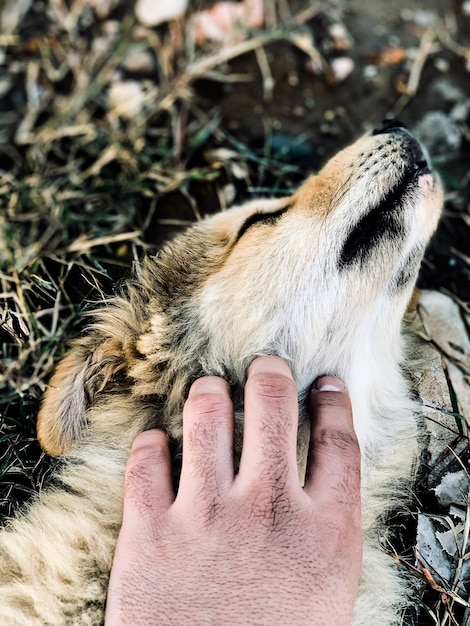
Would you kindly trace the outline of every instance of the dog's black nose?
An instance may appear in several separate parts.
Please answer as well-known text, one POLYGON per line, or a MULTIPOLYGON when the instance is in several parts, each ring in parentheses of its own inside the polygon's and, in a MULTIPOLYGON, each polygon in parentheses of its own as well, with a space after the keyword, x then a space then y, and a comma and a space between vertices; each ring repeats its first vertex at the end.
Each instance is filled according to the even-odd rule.
POLYGON ((408 128, 398 120, 393 118, 383 120, 382 125, 380 128, 374 130, 372 134, 375 135, 388 133, 401 128, 406 129, 408 128))

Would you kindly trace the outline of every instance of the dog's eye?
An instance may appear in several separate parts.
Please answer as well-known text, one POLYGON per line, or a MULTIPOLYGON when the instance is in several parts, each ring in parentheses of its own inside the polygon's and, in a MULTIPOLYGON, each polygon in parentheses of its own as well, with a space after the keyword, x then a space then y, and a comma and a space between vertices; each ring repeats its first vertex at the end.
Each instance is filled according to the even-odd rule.
POLYGON ((241 238, 246 232, 250 228, 256 224, 261 223, 268 225, 274 225, 278 220, 288 209, 288 207, 284 207, 284 208, 274 212, 270 213, 256 213, 251 215, 247 219, 243 224, 238 233, 237 240, 241 238))

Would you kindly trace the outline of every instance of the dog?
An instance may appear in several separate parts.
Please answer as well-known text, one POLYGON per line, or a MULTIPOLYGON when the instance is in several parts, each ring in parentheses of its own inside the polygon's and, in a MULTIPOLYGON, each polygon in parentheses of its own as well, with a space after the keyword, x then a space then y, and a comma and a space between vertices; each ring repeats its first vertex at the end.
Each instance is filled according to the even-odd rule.
POLYGON ((385 515, 403 500, 418 455, 415 409, 400 367, 403 343, 401 325, 427 244, 438 223, 444 198, 439 178, 431 171, 422 147, 409 130, 396 120, 389 120, 339 153, 288 198, 255 200, 204 219, 168 243, 157 256, 145 259, 123 294, 112 298, 96 315, 86 335, 76 340, 51 379, 38 419, 38 438, 45 451, 61 458, 57 472, 35 501, 0 532, 0 611, 4 625, 102 624, 110 568, 121 521, 124 471, 132 441, 139 432, 154 427, 163 428, 176 443, 182 436, 182 408, 191 383, 201 375, 223 376, 234 388, 238 432, 243 424, 242 391, 248 365, 257 355, 276 354, 289 362, 300 393, 299 466, 301 472, 308 444, 304 402, 309 388, 318 375, 331 374, 343 378, 349 390, 362 457, 364 560, 362 580, 353 618, 354 626, 390 626, 401 623, 402 611, 409 601, 409 585, 392 558, 382 549, 380 539, 386 536, 385 515))

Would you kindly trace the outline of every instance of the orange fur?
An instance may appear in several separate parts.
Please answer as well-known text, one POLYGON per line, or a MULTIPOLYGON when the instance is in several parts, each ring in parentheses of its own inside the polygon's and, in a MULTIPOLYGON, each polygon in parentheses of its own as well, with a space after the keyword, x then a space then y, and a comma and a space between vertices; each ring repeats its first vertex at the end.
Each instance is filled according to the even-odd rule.
POLYGON ((87 336, 76 341, 51 380, 39 417, 37 435, 46 452, 64 456, 53 485, 44 489, 31 508, 0 533, 0 602, 7 624, 100 624, 113 549, 120 525, 124 467, 133 438, 142 430, 157 426, 180 443, 183 405, 192 381, 203 374, 223 376, 232 384, 236 415, 236 449, 240 450, 243 421, 242 391, 248 364, 259 354, 277 354, 289 362, 299 389, 300 422, 299 465, 302 469, 308 447, 305 400, 312 381, 322 373, 341 376, 349 388, 362 456, 364 571, 353 626, 397 626, 410 590, 393 562, 379 545, 378 537, 386 537, 385 517, 390 508, 399 504, 413 471, 417 448, 414 408, 401 372, 401 325, 425 247, 437 223, 443 201, 438 179, 423 167, 424 155, 413 135, 397 124, 362 138, 331 160, 318 175, 310 177, 291 197, 275 200, 259 199, 203 220, 168 244, 157 257, 147 258, 123 295, 112 298, 95 316, 87 336))

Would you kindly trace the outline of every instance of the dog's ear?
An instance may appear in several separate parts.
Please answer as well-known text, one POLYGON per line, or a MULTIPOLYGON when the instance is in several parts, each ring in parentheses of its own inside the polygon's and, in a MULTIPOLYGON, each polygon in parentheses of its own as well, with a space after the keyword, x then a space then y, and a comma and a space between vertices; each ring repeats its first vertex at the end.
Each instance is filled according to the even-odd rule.
POLYGON ((59 456, 68 451, 75 440, 79 438, 87 424, 86 411, 93 404, 97 395, 107 387, 114 384, 125 375, 126 364, 121 343, 116 340, 92 335, 76 342, 70 352, 59 364, 46 391, 38 417, 37 430, 38 439, 43 449, 50 455, 59 456))

